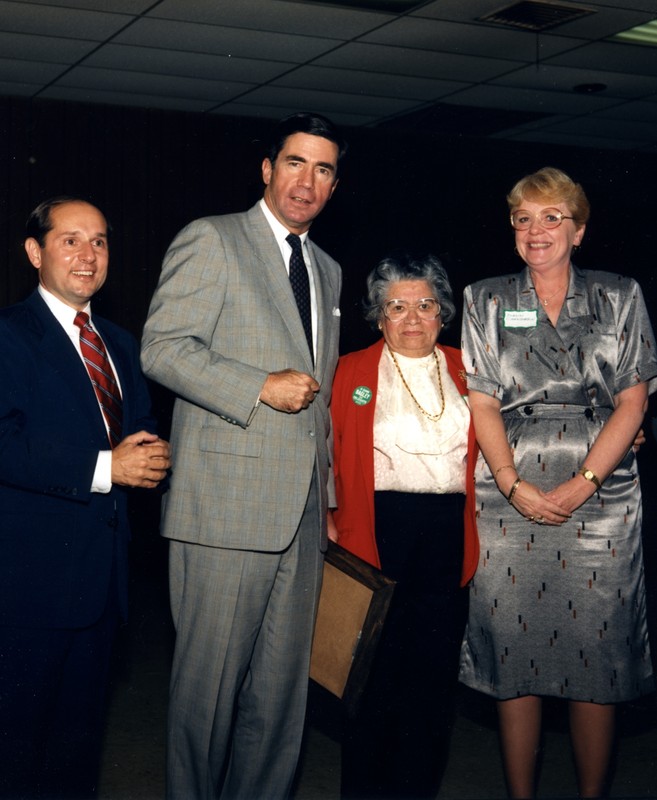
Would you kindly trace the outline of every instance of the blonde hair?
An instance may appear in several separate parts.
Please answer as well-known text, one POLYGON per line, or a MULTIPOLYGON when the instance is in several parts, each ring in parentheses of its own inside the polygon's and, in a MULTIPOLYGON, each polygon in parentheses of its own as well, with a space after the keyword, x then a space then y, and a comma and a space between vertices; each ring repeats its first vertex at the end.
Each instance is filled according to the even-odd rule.
POLYGON ((590 215, 590 205, 582 187, 579 183, 575 183, 565 172, 553 167, 545 167, 520 179, 513 187, 506 198, 511 212, 521 207, 523 200, 538 202, 543 201, 547 203, 562 203, 566 204, 577 228, 586 224, 590 215))

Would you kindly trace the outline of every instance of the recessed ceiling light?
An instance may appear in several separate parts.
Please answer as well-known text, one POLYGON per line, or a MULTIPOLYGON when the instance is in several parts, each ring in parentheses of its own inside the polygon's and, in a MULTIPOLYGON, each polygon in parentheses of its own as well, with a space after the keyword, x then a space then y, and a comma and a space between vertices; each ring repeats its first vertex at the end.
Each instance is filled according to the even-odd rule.
POLYGON ((545 0, 522 0, 513 4, 481 17, 480 20, 497 24, 510 26, 538 32, 546 30, 596 12, 595 9, 575 5, 571 3, 567 4, 545 0))
POLYGON ((611 38, 615 40, 637 44, 642 44, 652 46, 657 46, 657 19, 647 23, 627 30, 617 34, 611 38))

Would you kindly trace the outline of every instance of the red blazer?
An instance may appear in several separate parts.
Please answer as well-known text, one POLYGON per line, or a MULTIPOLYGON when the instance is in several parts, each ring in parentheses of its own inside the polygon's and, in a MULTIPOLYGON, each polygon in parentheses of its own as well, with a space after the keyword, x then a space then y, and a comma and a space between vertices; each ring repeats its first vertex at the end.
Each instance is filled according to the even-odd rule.
MULTIPOLYGON (((354 352, 340 358, 334 380, 331 405, 334 437, 334 468, 337 502, 334 518, 340 537, 339 544, 369 563, 380 568, 375 536, 374 501, 374 457, 373 430, 378 378, 378 369, 384 343, 383 338, 366 349, 354 352)), ((476 525, 474 487, 474 470, 478 452, 472 423, 468 437, 466 495, 464 518, 464 556, 461 585, 465 585, 475 572, 479 555, 479 546, 476 525)), ((446 357, 449 374, 463 396, 468 394, 460 351, 454 348, 436 345, 446 357)))

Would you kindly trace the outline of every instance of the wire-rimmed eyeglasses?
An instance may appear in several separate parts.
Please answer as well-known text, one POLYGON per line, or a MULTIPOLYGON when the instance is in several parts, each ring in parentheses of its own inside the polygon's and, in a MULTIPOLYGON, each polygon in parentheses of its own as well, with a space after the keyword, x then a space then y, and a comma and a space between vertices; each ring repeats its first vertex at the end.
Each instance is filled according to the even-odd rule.
POLYGON ((515 211, 510 214, 510 220, 512 227, 516 230, 527 230, 533 225, 535 220, 544 228, 549 229, 553 229, 560 226, 564 219, 574 219, 574 217, 565 215, 564 213, 555 208, 546 208, 535 214, 523 209, 515 211))
POLYGON ((440 303, 434 298, 423 298, 414 303, 410 303, 404 300, 398 299, 392 299, 385 302, 381 306, 385 317, 392 322, 397 322, 401 321, 407 317, 411 309, 415 309, 418 317, 423 320, 433 320, 439 316, 441 309, 440 303))

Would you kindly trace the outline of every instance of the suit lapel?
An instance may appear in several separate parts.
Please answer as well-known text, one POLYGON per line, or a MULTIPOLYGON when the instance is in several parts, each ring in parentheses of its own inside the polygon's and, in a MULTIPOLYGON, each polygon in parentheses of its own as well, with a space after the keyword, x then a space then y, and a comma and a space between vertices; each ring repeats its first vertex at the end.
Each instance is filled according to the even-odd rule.
POLYGON ((310 255, 311 267, 314 283, 317 308, 317 325, 316 348, 315 375, 323 376, 327 355, 326 348, 326 339, 330 329, 330 321, 333 310, 331 301, 332 293, 328 291, 326 271, 322 269, 317 257, 313 243, 307 238, 308 251, 310 255))
MULTIPOLYGON (((269 293, 282 319, 305 362, 309 373, 314 371, 303 328, 285 264, 274 235, 260 208, 257 205, 247 212, 247 223, 249 230, 246 238, 252 245, 255 257, 261 262, 265 279, 269 293)), ((316 291, 319 281, 315 278, 316 291)), ((319 319, 319 302, 318 298, 318 315, 319 319)), ((315 270, 312 275, 317 276, 315 270)))
POLYGON ((67 392, 71 397, 70 408, 80 407, 84 417, 103 438, 107 439, 105 425, 91 381, 84 365, 72 342, 60 324, 50 311, 38 292, 34 292, 25 302, 25 306, 35 317, 36 325, 31 326, 30 335, 35 338, 41 363, 39 368, 46 384, 51 385, 54 391, 67 392))

